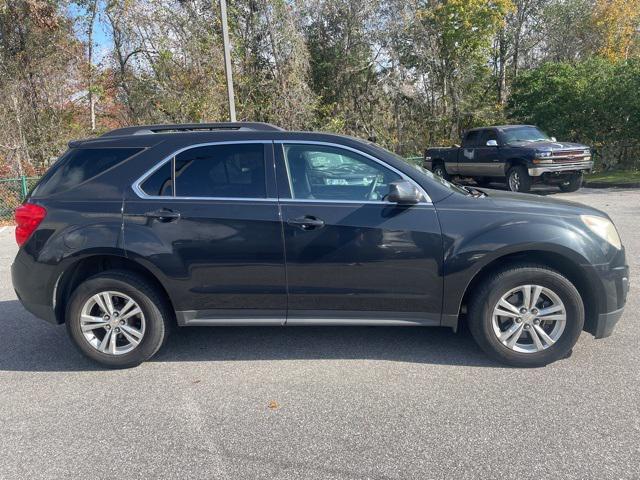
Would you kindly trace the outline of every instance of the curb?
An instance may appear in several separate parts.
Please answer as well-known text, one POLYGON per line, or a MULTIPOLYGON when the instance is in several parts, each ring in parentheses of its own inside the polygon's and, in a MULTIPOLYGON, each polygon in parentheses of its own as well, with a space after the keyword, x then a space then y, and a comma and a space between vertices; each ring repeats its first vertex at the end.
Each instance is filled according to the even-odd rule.
POLYGON ((593 188, 640 188, 640 183, 637 182, 633 183, 620 183, 600 182, 594 181, 596 182, 585 181, 582 187, 593 188))

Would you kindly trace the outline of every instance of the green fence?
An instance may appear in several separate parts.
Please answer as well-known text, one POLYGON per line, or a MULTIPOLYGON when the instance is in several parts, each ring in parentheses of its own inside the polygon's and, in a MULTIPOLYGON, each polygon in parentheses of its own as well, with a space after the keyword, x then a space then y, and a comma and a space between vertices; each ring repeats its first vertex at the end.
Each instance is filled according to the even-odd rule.
POLYGON ((12 222, 15 208, 21 204, 31 189, 36 184, 40 177, 29 177, 24 176, 16 178, 0 178, 0 222, 12 222))

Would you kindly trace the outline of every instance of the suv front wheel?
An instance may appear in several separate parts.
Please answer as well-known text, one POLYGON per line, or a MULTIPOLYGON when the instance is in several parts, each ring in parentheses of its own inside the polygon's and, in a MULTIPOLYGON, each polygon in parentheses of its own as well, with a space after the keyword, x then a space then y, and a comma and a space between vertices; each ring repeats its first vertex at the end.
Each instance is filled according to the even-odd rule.
POLYGON ((515 265, 494 275, 475 292, 469 305, 468 326, 475 340, 486 353, 500 362, 519 367, 537 367, 546 365, 568 355, 579 337, 584 323, 584 308, 581 296, 573 284, 560 273, 540 265, 515 265))
POLYGON ((126 368, 136 366, 152 357, 161 347, 167 335, 171 315, 162 296, 154 286, 138 275, 123 271, 109 271, 89 278, 76 288, 67 304, 66 317, 67 330, 76 347, 88 358, 111 368, 126 368))

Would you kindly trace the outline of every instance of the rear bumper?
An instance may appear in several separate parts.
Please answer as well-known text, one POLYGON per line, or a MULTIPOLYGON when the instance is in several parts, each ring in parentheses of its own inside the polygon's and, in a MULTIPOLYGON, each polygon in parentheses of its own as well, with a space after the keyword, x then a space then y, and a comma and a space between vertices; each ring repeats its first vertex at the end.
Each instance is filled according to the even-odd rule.
POLYGON ((545 173, 570 173, 580 171, 590 171, 593 167, 593 161, 584 161, 580 162, 559 164, 555 165, 551 164, 528 168, 529 175, 535 177, 543 175, 545 173))
POLYGON ((54 324, 58 324, 53 303, 53 288, 51 286, 51 267, 47 268, 31 261, 20 250, 11 267, 12 283, 17 296, 24 308, 37 317, 54 324))

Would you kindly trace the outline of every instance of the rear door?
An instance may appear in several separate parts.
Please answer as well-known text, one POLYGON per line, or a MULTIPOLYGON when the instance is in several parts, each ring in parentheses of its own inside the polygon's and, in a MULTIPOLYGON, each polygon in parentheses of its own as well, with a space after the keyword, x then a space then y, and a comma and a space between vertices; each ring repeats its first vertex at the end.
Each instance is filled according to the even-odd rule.
POLYGON ((287 324, 359 324, 366 323, 439 325, 442 294, 442 279, 440 275, 442 252, 440 229, 434 207, 428 200, 412 206, 401 206, 385 201, 389 183, 403 178, 403 174, 366 154, 345 146, 315 142, 292 142, 275 143, 278 182, 284 229, 289 300, 287 324))
POLYGON ((221 143, 198 145, 179 151, 159 164, 133 186, 134 193, 125 203, 124 240, 127 251, 160 277, 178 312, 178 323, 189 325, 242 324, 283 324, 286 312, 286 298, 284 252, 273 165, 273 146, 270 142, 221 143))

